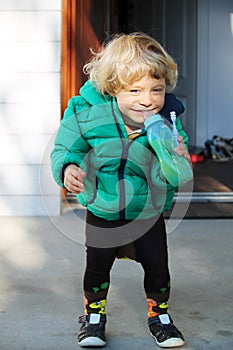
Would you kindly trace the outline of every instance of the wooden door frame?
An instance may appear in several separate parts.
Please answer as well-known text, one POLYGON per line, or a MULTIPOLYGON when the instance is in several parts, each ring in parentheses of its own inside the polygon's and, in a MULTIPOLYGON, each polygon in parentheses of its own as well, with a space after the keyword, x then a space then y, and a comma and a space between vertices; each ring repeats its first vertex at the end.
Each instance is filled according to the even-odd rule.
POLYGON ((83 73, 83 66, 90 56, 90 47, 94 50, 98 50, 102 42, 113 29, 112 28, 115 24, 112 20, 112 13, 115 9, 114 6, 115 0, 102 0, 98 1, 98 8, 96 5, 96 0, 62 0, 62 32, 61 55, 61 115, 63 115, 65 109, 68 101, 71 97, 78 94, 80 88, 86 80, 86 77, 83 73))
POLYGON ((76 1, 68 0, 62 0, 62 17, 61 54, 61 114, 62 116, 67 105, 67 102, 72 95, 75 95, 77 90, 76 67, 75 63, 76 59, 76 51, 75 47, 76 35, 76 29, 75 25, 76 21, 76 9, 77 11, 76 1))
POLYGON ((86 79, 83 73, 83 66, 89 57, 90 49, 90 46, 97 50, 100 44, 91 25, 89 18, 92 4, 92 0, 62 0, 62 24, 61 67, 61 108, 62 116, 67 105, 68 100, 73 96, 78 94, 80 88, 86 79))
MULTIPOLYGON (((101 0, 98 2, 99 8, 98 7, 99 13, 104 20, 97 22, 98 28, 94 28, 93 21, 93 10, 96 10, 96 2, 94 5, 94 0, 62 0, 62 13, 61 56, 61 118, 62 118, 68 102, 71 97, 77 95, 81 87, 87 78, 83 73, 83 66, 90 56, 90 47, 97 51, 106 34, 105 22, 108 22, 108 26, 107 30, 110 32, 111 30, 108 16, 111 16, 110 2, 114 2, 114 0, 101 0)), ((67 191, 62 188, 61 193, 62 200, 65 202, 67 198, 67 191)))

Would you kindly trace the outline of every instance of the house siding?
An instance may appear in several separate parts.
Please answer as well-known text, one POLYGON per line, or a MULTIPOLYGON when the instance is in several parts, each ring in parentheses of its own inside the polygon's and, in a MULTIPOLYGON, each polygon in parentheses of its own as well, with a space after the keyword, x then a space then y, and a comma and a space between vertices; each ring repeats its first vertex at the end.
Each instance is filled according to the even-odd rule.
POLYGON ((29 216, 60 215, 60 191, 52 179, 49 162, 49 155, 53 141, 53 136, 58 126, 60 118, 60 110, 61 46, 61 1, 55 0, 11 0, 7 1, 0 1, 0 42, 1 46, 0 65, 1 76, 0 89, 0 148, 1 152, 0 163, 0 216, 29 216))
POLYGON ((232 67, 233 47, 233 1, 225 0, 198 0, 198 43, 197 72, 197 120, 196 125, 197 145, 204 146, 205 141, 212 138, 215 134, 228 138, 233 138, 232 118, 233 102, 233 71, 232 67))

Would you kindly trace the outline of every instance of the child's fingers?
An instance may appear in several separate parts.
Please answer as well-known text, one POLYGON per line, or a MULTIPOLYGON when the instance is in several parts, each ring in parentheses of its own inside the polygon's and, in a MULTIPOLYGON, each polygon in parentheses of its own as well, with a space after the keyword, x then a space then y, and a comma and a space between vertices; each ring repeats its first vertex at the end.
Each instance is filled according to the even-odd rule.
POLYGON ((86 175, 84 171, 80 168, 79 169, 76 165, 72 165, 68 167, 67 168, 65 172, 64 183, 64 184, 68 191, 78 194, 77 193, 83 192, 84 188, 83 179, 85 176, 86 175))
POLYGON ((185 157, 190 163, 191 159, 189 152, 187 150, 186 146, 184 144, 180 143, 179 146, 178 145, 175 149, 175 151, 177 155, 185 157))
POLYGON ((182 143, 184 138, 182 137, 184 136, 179 135, 178 138, 178 142, 181 143, 182 143))

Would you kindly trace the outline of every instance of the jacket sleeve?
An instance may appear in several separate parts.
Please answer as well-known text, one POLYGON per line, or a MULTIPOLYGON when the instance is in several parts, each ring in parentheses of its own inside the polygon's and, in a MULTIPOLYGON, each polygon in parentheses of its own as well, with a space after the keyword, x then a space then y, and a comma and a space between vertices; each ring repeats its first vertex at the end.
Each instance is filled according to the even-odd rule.
POLYGON ((181 124, 180 118, 177 118, 176 121, 177 130, 179 134, 179 135, 183 137, 183 141, 187 146, 188 142, 188 136, 184 130, 183 129, 182 122, 181 124))
MULTIPOLYGON (((164 210, 165 211, 169 210, 172 204, 173 198, 177 189, 178 188, 174 188, 171 184, 167 183, 167 192, 166 199, 165 203, 164 210)), ((184 130, 183 129, 182 124, 179 117, 178 119, 177 117, 176 122, 177 130, 179 134, 179 135, 183 137, 183 143, 185 144, 187 149, 188 149, 188 136, 184 130)))
MULTIPOLYGON (((90 149, 90 147, 84 138, 81 132, 79 125, 78 118, 78 114, 74 110, 72 106, 72 100, 71 100, 65 113, 65 118, 62 119, 61 123, 55 138, 55 144, 53 149, 51 153, 51 165, 53 176, 55 180, 59 186, 64 187, 62 174, 65 164, 74 164, 83 167, 82 161, 90 149)), ((87 110, 82 113, 88 113, 88 110, 87 110)))
MULTIPOLYGON (((185 110, 184 106, 183 106, 182 102, 177 99, 174 94, 166 94, 165 97, 165 103, 163 108, 160 112, 166 119, 170 120, 170 112, 175 111, 177 116, 180 116, 185 110)), ((169 210, 172 204, 173 199, 175 192, 176 190, 178 190, 168 183, 166 185, 166 198, 164 207, 163 211, 165 211, 169 210)), ((176 121, 177 130, 179 134, 179 135, 183 137, 183 142, 186 146, 188 150, 188 136, 184 130, 180 119, 181 118, 177 118, 176 121)))
POLYGON ((73 117, 75 113, 76 113, 89 108, 91 106, 79 95, 71 98, 68 102, 67 108, 66 108, 64 112, 63 119, 64 120, 68 119, 69 117, 73 117))

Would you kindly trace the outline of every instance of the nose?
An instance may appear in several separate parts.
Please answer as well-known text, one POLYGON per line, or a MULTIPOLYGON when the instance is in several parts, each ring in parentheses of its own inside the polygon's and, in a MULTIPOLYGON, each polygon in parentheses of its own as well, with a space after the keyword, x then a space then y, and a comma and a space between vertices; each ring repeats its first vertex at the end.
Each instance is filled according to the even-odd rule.
POLYGON ((149 93, 145 93, 141 95, 140 101, 140 105, 142 105, 146 107, 148 107, 152 105, 152 98, 150 93, 148 92, 149 93))

